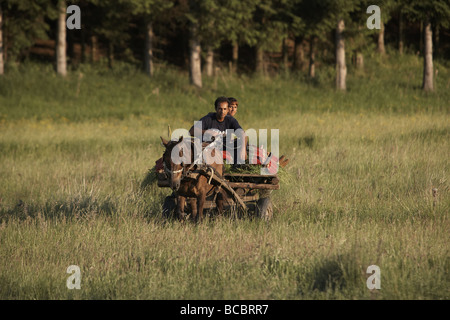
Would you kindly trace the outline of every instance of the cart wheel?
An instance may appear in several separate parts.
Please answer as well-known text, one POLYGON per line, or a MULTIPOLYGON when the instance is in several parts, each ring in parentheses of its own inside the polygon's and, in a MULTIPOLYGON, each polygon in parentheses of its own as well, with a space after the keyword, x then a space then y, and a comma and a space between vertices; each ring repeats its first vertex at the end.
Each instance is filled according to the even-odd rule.
POLYGON ((171 195, 166 197, 163 204, 163 208, 162 213, 163 213, 163 217, 168 218, 172 217, 176 208, 177 204, 176 203, 176 198, 171 195))
POLYGON ((272 203, 270 198, 261 198, 257 201, 256 206, 256 213, 258 217, 267 221, 271 219, 273 215, 273 208, 272 203))

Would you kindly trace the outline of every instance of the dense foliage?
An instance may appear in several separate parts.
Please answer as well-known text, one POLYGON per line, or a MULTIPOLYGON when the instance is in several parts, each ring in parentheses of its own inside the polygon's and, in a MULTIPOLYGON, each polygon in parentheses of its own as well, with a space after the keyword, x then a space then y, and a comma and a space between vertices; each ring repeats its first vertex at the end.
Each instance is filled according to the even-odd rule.
MULTIPOLYGON (((318 62, 330 65, 334 65, 334 31, 337 19, 345 19, 345 26, 347 59, 354 61, 356 53, 369 52, 374 50, 380 30, 369 30, 365 24, 370 15, 366 12, 368 5, 378 5, 381 9, 381 19, 384 26, 384 41, 390 50, 406 49, 414 53, 423 53, 423 22, 431 19, 433 30, 435 58, 446 58, 450 56, 449 36, 450 6, 447 1, 386 0, 373 2, 365 0, 251 0, 247 1, 231 0, 209 0, 201 1, 179 0, 135 0, 131 1, 117 0, 79 0, 66 2, 80 6, 82 26, 81 30, 68 30, 67 34, 69 67, 76 68, 80 62, 108 61, 111 68, 117 60, 131 62, 143 68, 145 63, 145 36, 147 24, 151 23, 154 32, 153 47, 153 57, 156 63, 163 65, 170 64, 185 68, 189 62, 188 36, 189 24, 197 24, 204 59, 207 49, 214 50, 215 66, 227 70, 230 62, 237 63, 237 57, 233 57, 233 47, 238 55, 239 72, 262 71, 266 74, 272 74, 291 68, 299 69, 299 64, 308 65, 307 53, 311 55, 310 42, 315 41, 314 59, 318 62), (258 55, 260 49, 263 53, 258 55)), ((4 54, 7 67, 29 59, 43 59, 53 63, 56 37, 57 1, 40 1, 27 2, 16 0, 2 1, 4 54)))

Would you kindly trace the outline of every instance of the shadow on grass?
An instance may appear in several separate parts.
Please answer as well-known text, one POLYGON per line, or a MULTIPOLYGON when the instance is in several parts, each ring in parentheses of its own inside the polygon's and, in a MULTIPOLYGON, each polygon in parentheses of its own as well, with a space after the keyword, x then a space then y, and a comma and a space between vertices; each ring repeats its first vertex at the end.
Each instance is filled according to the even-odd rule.
POLYGON ((330 292, 334 294, 342 293, 345 291, 349 291, 359 286, 361 281, 363 280, 361 272, 358 268, 359 264, 354 253, 347 253, 345 254, 336 256, 319 261, 314 265, 312 271, 306 275, 307 282, 310 284, 308 290, 313 291, 317 291, 322 293, 326 292, 330 292))
POLYGON ((313 290, 326 291, 330 289, 334 291, 335 290, 341 290, 347 285, 346 281, 342 267, 337 260, 329 259, 331 260, 326 260, 316 265, 311 275, 314 280, 312 287, 313 290))
POLYGON ((39 216, 46 218, 79 218, 91 213, 101 214, 109 216, 113 214, 116 210, 116 205, 109 199, 100 200, 90 196, 83 196, 61 201, 48 201, 43 204, 39 204, 29 203, 19 200, 13 208, 5 209, 0 209, 0 221, 7 221, 10 219, 24 220, 28 218, 35 218, 39 216))
POLYGON ((306 135, 299 138, 298 138, 297 142, 300 147, 302 147, 304 146, 310 149, 313 149, 317 144, 318 140, 316 136, 317 135, 311 134, 310 135, 306 135))

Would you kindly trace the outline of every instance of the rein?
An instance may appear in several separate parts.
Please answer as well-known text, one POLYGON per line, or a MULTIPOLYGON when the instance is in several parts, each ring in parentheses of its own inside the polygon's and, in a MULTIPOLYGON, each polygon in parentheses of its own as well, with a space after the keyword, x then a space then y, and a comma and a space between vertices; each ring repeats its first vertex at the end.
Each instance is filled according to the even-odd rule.
MULTIPOLYGON (((181 179, 184 179, 189 173, 192 169, 197 163, 195 161, 189 166, 190 167, 186 169, 184 165, 182 165, 181 169, 177 170, 171 170, 167 167, 165 162, 163 163, 165 172, 170 175, 176 174, 182 172, 182 176, 181 179)), ((192 142, 193 144, 193 141, 192 142)))
POLYGON ((163 165, 164 163, 164 171, 167 173, 172 174, 170 175, 178 173, 183 171, 184 168, 182 167, 181 169, 173 171, 168 168, 167 167, 164 161, 163 165))

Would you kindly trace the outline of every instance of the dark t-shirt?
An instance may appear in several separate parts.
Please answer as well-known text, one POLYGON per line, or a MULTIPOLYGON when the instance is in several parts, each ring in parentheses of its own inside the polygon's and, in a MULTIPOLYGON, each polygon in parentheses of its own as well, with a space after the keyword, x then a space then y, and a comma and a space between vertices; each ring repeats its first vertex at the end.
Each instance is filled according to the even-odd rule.
MULTIPOLYGON (((228 114, 221 123, 217 120, 216 113, 211 112, 199 120, 202 124, 202 130, 207 131, 205 130, 212 129, 216 129, 224 133, 228 129, 232 129, 235 131, 239 129, 243 130, 236 119, 228 114)), ((233 139, 232 142, 232 146, 233 150, 230 155, 232 158, 231 162, 236 164, 236 159, 238 159, 237 154, 237 140, 233 139)), ((223 151, 227 150, 227 137, 223 135, 223 151)), ((192 127, 190 132, 194 132, 194 127, 192 127)), ((206 137, 205 139, 210 140, 206 137)))
POLYGON ((217 119, 216 114, 211 112, 199 120, 200 121, 202 122, 202 130, 215 129, 217 129, 223 132, 228 129, 234 129, 232 130, 242 129, 237 120, 233 117, 229 115, 225 116, 225 119, 221 122, 220 123, 217 119))

